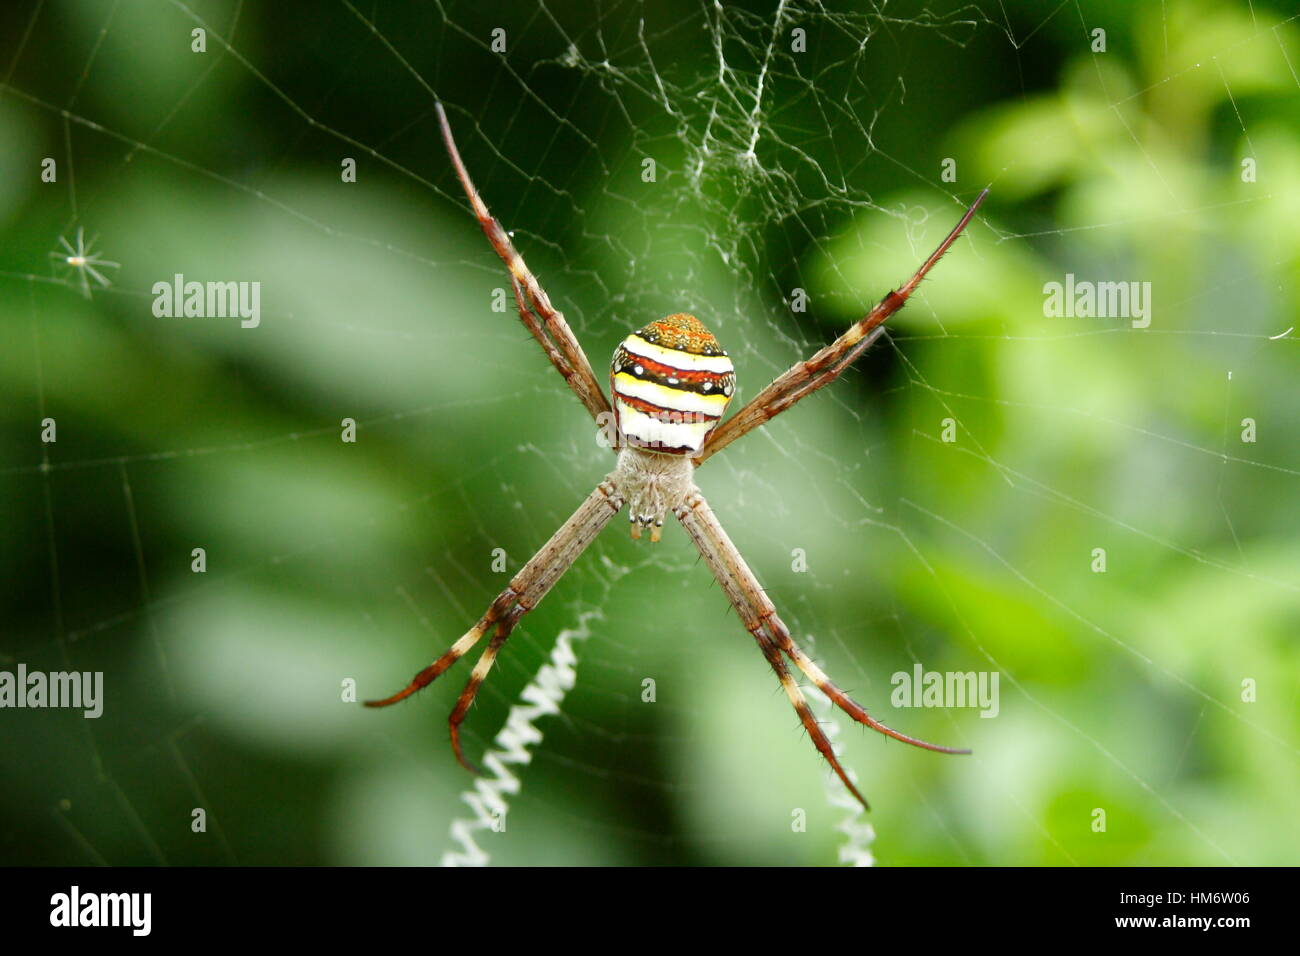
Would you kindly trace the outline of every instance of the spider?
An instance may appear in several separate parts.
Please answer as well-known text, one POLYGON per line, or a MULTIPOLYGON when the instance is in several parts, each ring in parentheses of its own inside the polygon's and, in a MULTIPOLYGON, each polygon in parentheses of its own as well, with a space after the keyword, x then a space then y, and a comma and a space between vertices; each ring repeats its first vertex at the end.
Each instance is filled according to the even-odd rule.
POLYGON ((441 103, 435 107, 444 144, 463 190, 490 244, 508 268, 519 317, 590 414, 613 438, 616 466, 492 602, 478 622, 404 688, 386 699, 366 701, 368 708, 395 704, 429 685, 492 631, 492 635, 449 716, 451 745, 458 762, 473 773, 479 770, 462 753, 459 728, 496 658, 521 618, 539 603, 613 517, 627 506, 634 540, 647 528, 651 542, 659 541, 665 516, 670 513, 681 523, 774 672, 817 749, 864 809, 869 805, 838 760, 829 741, 814 718, 786 658, 852 719, 892 738, 933 751, 960 755, 971 751, 927 743, 887 727, 841 690, 800 648, 693 480, 695 469, 728 445, 836 378, 884 332, 882 323, 898 310, 967 225, 989 191, 983 191, 944 240, 904 286, 890 293, 835 341, 776 378, 727 421, 719 424, 735 388, 735 371, 729 355, 696 317, 680 313, 655 321, 626 337, 615 351, 610 374, 611 408, 575 335, 512 244, 510 236, 488 210, 465 168, 441 103))
POLYGON ((84 240, 84 228, 78 227, 75 247, 63 237, 59 236, 59 242, 64 251, 52 251, 48 255, 79 272, 79 282, 83 295, 88 299, 92 296, 88 277, 93 278, 101 287, 107 288, 111 282, 100 272, 98 268, 120 268, 119 263, 102 259, 93 250, 95 238, 87 245, 84 240))

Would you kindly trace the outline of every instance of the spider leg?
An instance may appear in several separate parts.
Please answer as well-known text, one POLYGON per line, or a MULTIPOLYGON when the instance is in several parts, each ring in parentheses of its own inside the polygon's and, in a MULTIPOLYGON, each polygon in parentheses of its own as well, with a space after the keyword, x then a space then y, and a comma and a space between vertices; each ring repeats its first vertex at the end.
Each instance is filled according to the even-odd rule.
POLYGON ((449 729, 453 751, 459 763, 472 773, 479 774, 482 770, 464 756, 460 743, 459 729, 477 695, 478 691, 491 669, 498 653, 519 620, 527 610, 516 605, 505 619, 498 622, 494 636, 476 664, 449 717, 449 729))
POLYGON ((868 803, 857 790, 838 761, 829 742, 816 723, 781 654, 785 652, 794 662, 833 702, 857 721, 883 734, 920 747, 946 753, 969 753, 927 743, 895 731, 875 719, 831 682, 818 666, 797 647, 772 603, 701 494, 694 492, 674 511, 748 630, 755 637, 818 749, 853 794, 865 807, 868 803))
POLYGON ((815 662, 804 653, 794 641, 784 623, 773 613, 770 622, 778 644, 790 657, 796 665, 832 702, 856 721, 894 739, 920 748, 942 753, 961 755, 971 754, 969 749, 947 747, 930 743, 899 732, 873 718, 858 704, 833 683, 815 662))
POLYGON ((828 738, 816 720, 802 691, 793 677, 778 648, 762 633, 760 624, 757 628, 751 628, 751 632, 757 639, 764 656, 777 674, 781 684, 818 751, 826 759, 845 786, 866 810, 871 807, 840 763, 828 738))
POLYGON ((477 623, 431 664, 417 673, 405 688, 387 698, 365 701, 365 706, 374 708, 389 706, 406 698, 427 686, 459 660, 466 653, 473 648, 486 632, 510 609, 516 606, 520 594, 513 588, 513 584, 500 593, 477 623))
POLYGON ((459 762, 471 770, 476 769, 463 758, 459 742, 459 727, 501 648, 519 620, 537 605, 623 505, 623 497, 608 477, 583 502, 573 514, 526 564, 492 603, 477 623, 431 664, 416 674, 405 688, 384 699, 365 701, 366 707, 384 707, 401 701, 427 686, 465 655, 489 630, 496 629, 493 637, 474 669, 449 719, 453 750, 459 762))
POLYGON ((806 360, 797 363, 774 380, 731 417, 710 434, 695 461, 697 465, 745 434, 784 411, 807 395, 833 381, 883 333, 882 324, 903 306, 921 281, 958 238, 988 194, 986 188, 975 200, 958 223, 907 283, 897 290, 889 293, 865 316, 856 322, 841 336, 806 360))
POLYGON ((517 278, 512 274, 510 278, 519 316, 525 326, 539 344, 553 365, 573 391, 581 396, 582 385, 579 374, 547 335, 539 320, 527 304, 526 293, 517 278))
MULTIPOLYGON (((106 288, 111 284, 109 280, 91 265, 88 263, 83 267, 90 276, 95 279, 100 286, 106 288)), ((102 265, 107 263, 98 263, 102 265)))
POLYGON ((435 107, 444 143, 459 180, 489 242, 509 270, 519 306, 520 318, 542 345, 552 363, 598 423, 606 421, 599 416, 612 413, 584 351, 562 313, 552 305, 547 294, 514 247, 507 232, 491 214, 473 183, 461 158, 442 105, 438 102, 435 107), (549 335, 550 348, 543 340, 542 326, 549 335), (532 321, 524 315, 530 309, 537 314, 532 321), (537 326, 536 317, 540 317, 542 327, 537 326))

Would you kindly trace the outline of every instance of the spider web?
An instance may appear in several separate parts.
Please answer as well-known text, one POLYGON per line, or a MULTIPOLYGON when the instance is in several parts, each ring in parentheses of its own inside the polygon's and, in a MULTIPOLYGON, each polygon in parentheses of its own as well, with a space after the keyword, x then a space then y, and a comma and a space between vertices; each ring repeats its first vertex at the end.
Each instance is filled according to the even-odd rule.
POLYGON ((1295 860, 1297 612, 1295 350, 1300 23, 1272 7, 1163 2, 1117 17, 1108 5, 979 3, 565 4, 230 4, 116 2, 14 4, 0 55, 6 237, 1 265, 8 616, 0 667, 104 672, 106 713, 0 710, 6 782, 0 833, 6 862, 151 863, 499 863, 1281 863, 1295 860), (612 465, 584 415, 497 293, 506 277, 470 217, 437 137, 434 100, 444 101, 471 175, 598 368, 629 329, 676 310, 700 315, 735 359, 741 402, 905 280, 985 184, 993 198, 874 351, 840 381, 709 461, 697 479, 794 634, 871 711, 906 732, 976 751, 953 759, 894 745, 841 719, 834 739, 874 807, 869 826, 825 771, 762 658, 677 527, 656 547, 609 529, 510 639, 462 732, 468 754, 515 753, 478 790, 449 755, 443 726, 469 661, 398 710, 365 713, 341 695, 346 680, 365 698, 390 692, 459 635, 612 465), (262 282, 262 322, 154 316, 152 284, 174 276, 262 282), (1042 286, 1065 278, 1151 281, 1152 324, 1044 316, 1042 286), (1000 674, 1000 712, 890 707, 891 676, 925 670, 1000 674), (46 267, 47 253, 81 227, 121 269, 87 302, 77 273, 46 267), (57 183, 36 179, 45 156, 57 160, 57 183), (508 805, 501 833, 483 822, 508 805), (47 416, 59 440, 38 441, 47 416))

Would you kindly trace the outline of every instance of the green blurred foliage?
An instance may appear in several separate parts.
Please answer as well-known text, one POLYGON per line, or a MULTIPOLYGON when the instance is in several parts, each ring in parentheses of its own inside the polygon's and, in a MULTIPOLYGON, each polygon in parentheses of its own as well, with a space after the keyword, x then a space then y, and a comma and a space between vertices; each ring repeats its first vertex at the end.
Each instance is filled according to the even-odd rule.
MULTIPOLYGON (((492 4, 324 10, 316 5, 220 3, 72 2, 7 9, 0 63, 16 65, 0 92, 0 494, 5 623, 0 666, 105 671, 109 700, 98 722, 65 712, 0 711, 0 859, 10 863, 437 863, 471 782, 447 751, 444 722, 468 664, 402 707, 377 713, 339 702, 341 680, 384 694, 462 633, 506 582, 489 567, 496 547, 516 571, 610 467, 582 413, 513 316, 489 307, 504 278, 449 175, 423 79, 446 103, 477 184, 581 336, 598 374, 618 339, 656 314, 694 308, 736 357, 743 397, 824 342, 914 269, 985 183, 993 191, 979 218, 860 367, 703 469, 698 481, 797 636, 874 713, 911 734, 974 748, 971 759, 901 748, 840 721, 844 755, 873 803, 874 853, 883 864, 1294 864, 1300 686, 1295 333, 1300 290, 1300 28, 1266 4, 1082 4, 1085 22, 1106 27, 1109 51, 1094 55, 1075 11, 1048 16, 1034 3, 892 6, 886 23, 839 4, 793 16, 810 30, 808 60, 778 56, 756 128, 745 96, 762 67, 772 14, 757 3, 707 13, 687 3, 611 8, 596 33, 581 3, 548 4, 545 19, 492 4), (262 281, 262 324, 152 316, 150 287, 174 275, 262 281), (1043 285, 1065 277, 1151 281, 1153 323, 1044 317, 1043 285), (925 669, 1000 672, 1001 711, 891 709, 891 673, 925 669), (122 267, 89 302, 46 254, 81 224, 122 267), (498 23, 512 40, 505 59, 484 46, 498 23), (210 27, 208 55, 188 52, 195 23, 210 27), (59 184, 36 182, 41 157, 60 161, 59 184), (339 183, 341 157, 359 159, 358 183, 339 183), (209 809, 209 833, 190 833, 194 806, 209 809), (338 440, 343 417, 361 423, 356 445, 338 440), (38 442, 43 417, 58 421, 57 445, 38 442), (793 287, 809 292, 808 313, 788 309, 793 287), (957 158, 957 183, 939 181, 942 158, 957 158), (1257 443, 1238 440, 1244 417, 1258 422, 1257 443), (192 548, 207 551, 206 574, 190 572, 192 548), (659 182, 641 181, 644 157, 657 159, 659 182)), ((510 641, 467 724, 467 750, 481 754, 560 633, 590 615, 575 686, 526 769, 504 833, 479 838, 497 863, 833 864, 841 840, 817 759, 761 657, 676 527, 652 550, 614 525, 510 641)))

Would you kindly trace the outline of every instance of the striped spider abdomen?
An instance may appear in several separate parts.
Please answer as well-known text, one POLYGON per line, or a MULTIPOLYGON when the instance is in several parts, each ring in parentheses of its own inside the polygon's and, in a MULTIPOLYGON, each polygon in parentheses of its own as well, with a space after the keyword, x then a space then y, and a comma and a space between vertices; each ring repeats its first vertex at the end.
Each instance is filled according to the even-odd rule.
POLYGON ((664 454, 694 455, 702 448, 708 435, 719 422, 735 390, 734 364, 709 330, 695 317, 681 312, 652 322, 627 337, 615 350, 611 368, 611 388, 616 426, 625 444, 664 454))

